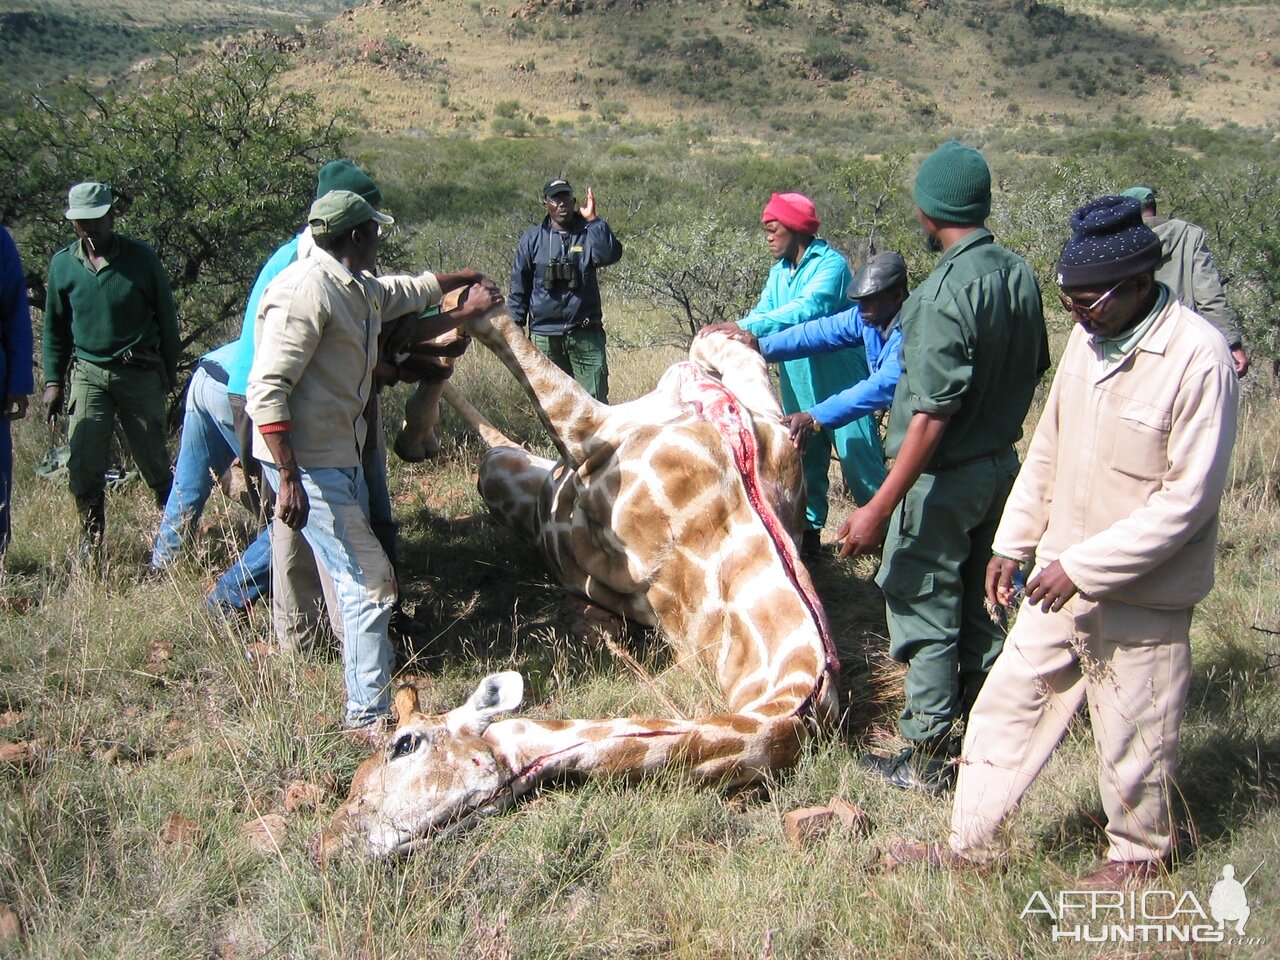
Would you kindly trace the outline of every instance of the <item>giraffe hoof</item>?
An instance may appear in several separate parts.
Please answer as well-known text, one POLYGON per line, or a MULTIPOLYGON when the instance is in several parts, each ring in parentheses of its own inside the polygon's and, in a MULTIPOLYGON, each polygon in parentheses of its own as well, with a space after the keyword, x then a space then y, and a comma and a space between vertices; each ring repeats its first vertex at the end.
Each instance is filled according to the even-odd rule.
POLYGON ((420 444, 412 441, 403 433, 394 440, 393 451, 403 461, 409 463, 421 463, 438 455, 441 448, 439 442, 433 435, 420 444))

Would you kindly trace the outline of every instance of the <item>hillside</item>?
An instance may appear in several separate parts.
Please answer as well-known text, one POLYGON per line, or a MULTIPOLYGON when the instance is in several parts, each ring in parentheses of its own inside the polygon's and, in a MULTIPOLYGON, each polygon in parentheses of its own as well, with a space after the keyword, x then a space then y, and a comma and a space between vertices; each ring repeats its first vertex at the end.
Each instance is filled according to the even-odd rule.
POLYGON ((658 125, 704 135, 766 140, 796 136, 812 142, 843 143, 897 130, 1014 128, 1030 124, 1061 128, 1139 118, 1160 124, 1189 120, 1266 127, 1280 114, 1280 11, 1274 4, 1178 0, 854 0, 376 0, 342 11, 334 0, 171 2, 125 0, 108 8, 98 0, 26 0, 0 16, 0 51, 9 87, 86 74, 124 76, 176 37, 191 42, 261 31, 300 56, 293 82, 337 106, 357 109, 373 133, 442 130, 522 136, 599 124, 658 125))
POLYGON ((320 27, 297 30, 287 41, 302 57, 295 80, 333 103, 357 108, 373 131, 452 129, 517 136, 602 122, 687 127, 690 132, 765 140, 794 134, 816 143, 841 143, 888 130, 978 129, 1039 124, 1062 127, 1140 118, 1161 124, 1185 120, 1259 127, 1280 114, 1280 8, 1263 4, 1188 4, 943 0, 529 0, 517 4, 446 0, 373 0, 320 27))

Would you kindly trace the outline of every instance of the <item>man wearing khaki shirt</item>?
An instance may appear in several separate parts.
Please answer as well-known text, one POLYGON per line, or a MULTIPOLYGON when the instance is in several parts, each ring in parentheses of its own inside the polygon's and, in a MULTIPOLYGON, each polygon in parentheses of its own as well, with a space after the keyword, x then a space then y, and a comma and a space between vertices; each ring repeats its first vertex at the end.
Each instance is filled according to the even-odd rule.
POLYGON ((357 193, 335 189, 313 203, 308 221, 317 250, 279 273, 264 292, 255 322, 256 353, 249 379, 246 408, 258 430, 253 450, 277 496, 276 519, 302 533, 333 582, 343 623, 343 655, 347 695, 345 725, 375 744, 390 710, 391 649, 386 632, 396 595, 393 570, 369 523, 367 488, 361 473, 361 451, 366 441, 365 408, 371 393, 382 320, 418 313, 440 302, 444 290, 472 283, 465 305, 456 311, 418 320, 420 340, 438 336, 502 301, 494 285, 473 271, 439 276, 374 276, 381 226, 393 222, 357 193))
POLYGON ((1004 607, 1014 598, 1013 575, 1023 564, 1034 564, 1027 594, 1001 655, 972 710, 960 762, 949 845, 890 845, 890 862, 966 863, 1000 856, 1002 827, 1047 762, 1082 703, 1087 700, 1099 763, 1099 788, 1106 817, 1107 863, 1072 884, 1074 889, 1112 890, 1153 878, 1174 850, 1171 792, 1190 673, 1189 631, 1193 608, 1212 588, 1219 508, 1236 430, 1238 384, 1228 346, 1215 327, 1180 303, 1154 277, 1161 245, 1132 198, 1102 197, 1077 210, 1058 267, 1059 299, 1076 322, 1026 458, 996 532, 986 585, 988 600, 1004 607))

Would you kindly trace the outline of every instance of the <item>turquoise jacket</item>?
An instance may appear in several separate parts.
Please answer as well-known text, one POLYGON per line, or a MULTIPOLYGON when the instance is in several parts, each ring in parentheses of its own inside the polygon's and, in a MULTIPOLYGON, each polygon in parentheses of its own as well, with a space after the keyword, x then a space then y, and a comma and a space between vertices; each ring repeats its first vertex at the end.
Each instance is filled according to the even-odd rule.
MULTIPOLYGON (((847 293, 853 276, 844 257, 820 238, 814 238, 794 268, 785 260, 778 260, 771 269, 757 306, 738 323, 740 327, 760 338, 811 320, 841 312, 849 306, 847 293)), ((784 411, 789 414, 808 409, 868 377, 864 350, 854 349, 784 361, 780 365, 780 380, 784 411)))
MULTIPOLYGON (((844 257, 824 241, 815 237, 795 266, 782 259, 772 266, 757 306, 739 322, 739 327, 761 338, 812 320, 841 312, 850 305, 847 293, 853 277, 844 257)), ((835 448, 849 491, 860 505, 873 495, 885 477, 883 454, 873 419, 865 417, 813 436, 801 455, 808 494, 807 522, 810 529, 821 529, 827 517, 828 472, 831 448, 835 448)), ((865 349, 858 345, 839 351, 783 361, 780 365, 779 382, 783 409, 788 414, 810 410, 869 377, 865 349)))
POLYGON ((227 387, 229 394, 240 396, 246 395, 249 372, 255 355, 255 320, 260 298, 271 280, 298 259, 298 251, 301 233, 276 249, 260 271, 249 296, 238 341, 240 347, 232 359, 225 366, 229 377, 227 387))

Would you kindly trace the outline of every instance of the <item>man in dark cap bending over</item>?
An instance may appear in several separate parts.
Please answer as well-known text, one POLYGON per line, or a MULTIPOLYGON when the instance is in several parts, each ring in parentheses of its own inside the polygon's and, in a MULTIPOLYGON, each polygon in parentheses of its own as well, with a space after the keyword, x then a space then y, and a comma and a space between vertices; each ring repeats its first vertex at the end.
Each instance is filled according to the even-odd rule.
POLYGON ((1172 782, 1176 773, 1178 741, 1190 676, 1189 630, 1193 607, 1212 587, 1219 510, 1236 429, 1238 383, 1228 346, 1215 327, 1180 303, 1153 275, 1160 261, 1160 240, 1142 221, 1137 200, 1102 196, 1077 210, 1057 268, 1061 302, 1076 324, 1060 362, 1049 397, 998 527, 986 576, 987 599, 1002 606, 1011 602, 1013 572, 1028 564, 1033 570, 1015 625, 969 719, 958 776, 949 845, 890 844, 890 863, 963 864, 992 860, 1002 854, 1002 827, 1047 762, 1082 703, 1088 701, 1108 840, 1107 863, 1072 884, 1075 889, 1115 890, 1154 877, 1173 852, 1172 782))
POLYGON ((833 315, 810 320, 758 339, 747 330, 730 331, 729 335, 760 351, 769 363, 803 358, 853 347, 864 347, 870 375, 786 418, 794 446, 803 451, 810 436, 837 428, 890 407, 900 372, 901 331, 897 323, 898 312, 908 296, 906 263, 898 253, 889 252, 872 256, 855 274, 847 294, 855 305, 833 315))

